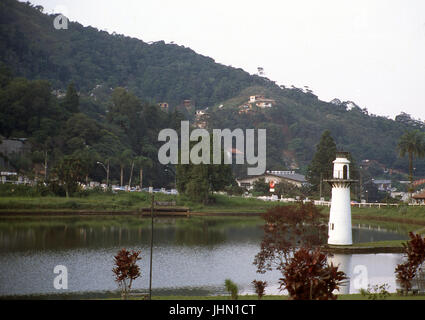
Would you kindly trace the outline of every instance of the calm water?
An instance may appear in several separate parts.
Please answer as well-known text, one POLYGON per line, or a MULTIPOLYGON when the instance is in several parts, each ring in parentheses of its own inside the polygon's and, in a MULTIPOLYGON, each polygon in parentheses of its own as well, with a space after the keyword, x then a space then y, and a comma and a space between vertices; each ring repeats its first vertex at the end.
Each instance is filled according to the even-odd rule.
MULTIPOLYGON (((106 218, 102 217, 62 217, 32 221, 28 218, 0 219, 0 295, 9 295, 112 291, 117 289, 112 272, 114 254, 123 247, 142 251, 142 259, 139 263, 143 275, 132 285, 136 289, 148 289, 149 262, 150 220, 131 217, 106 218), (60 292, 53 287, 53 280, 56 275, 52 271, 56 265, 65 265, 68 270, 68 289, 60 292)), ((153 286, 155 294, 190 294, 204 295, 225 293, 223 285, 226 278, 230 278, 239 286, 241 294, 254 293, 251 283, 254 279, 267 281, 269 285, 265 292, 269 294, 279 294, 278 284, 279 272, 269 272, 263 275, 256 273, 256 267, 252 264, 254 257, 258 252, 262 235, 261 220, 257 218, 195 218, 181 219, 159 219, 155 220, 153 268, 153 286)), ((370 285, 388 283, 391 291, 395 291, 394 268, 401 260, 401 254, 368 254, 366 255, 337 255, 332 259, 353 279, 357 276, 353 273, 357 265, 365 265, 370 285)), ((353 225, 353 242, 407 239, 406 232, 395 229, 391 230, 365 225, 353 225)), ((357 292, 351 280, 349 292, 357 292)))

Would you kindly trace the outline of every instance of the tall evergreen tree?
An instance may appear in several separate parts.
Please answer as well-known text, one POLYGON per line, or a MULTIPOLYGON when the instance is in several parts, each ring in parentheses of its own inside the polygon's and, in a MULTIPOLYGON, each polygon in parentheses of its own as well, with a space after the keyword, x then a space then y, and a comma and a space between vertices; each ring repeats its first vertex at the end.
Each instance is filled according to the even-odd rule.
POLYGON ((68 85, 67 91, 62 105, 65 109, 66 110, 71 113, 78 113, 79 111, 79 96, 73 82, 68 85))
POLYGON ((332 177, 333 162, 335 159, 337 149, 334 141, 329 130, 325 130, 322 135, 319 143, 316 148, 316 152, 308 168, 307 175, 306 177, 308 182, 312 184, 312 190, 319 191, 320 185, 321 177, 324 179, 332 177))
MULTIPOLYGON (((184 194, 194 201, 203 203, 207 203, 209 200, 209 194, 218 191, 224 190, 226 186, 232 185, 234 178, 232 172, 231 165, 224 164, 224 154, 222 149, 222 164, 192 164, 194 163, 186 164, 180 164, 176 166, 176 172, 177 188, 180 194, 184 194)), ((212 159, 212 154, 213 150, 212 145, 212 136, 210 136, 210 159, 212 159)), ((193 147, 194 142, 190 143, 193 147)))

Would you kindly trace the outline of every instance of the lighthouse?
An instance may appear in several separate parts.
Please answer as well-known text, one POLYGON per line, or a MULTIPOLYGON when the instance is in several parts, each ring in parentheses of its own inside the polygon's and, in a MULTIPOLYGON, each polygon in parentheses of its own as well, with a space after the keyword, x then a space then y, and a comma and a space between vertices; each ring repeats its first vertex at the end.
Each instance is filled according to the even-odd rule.
POLYGON ((350 179, 350 172, 349 167, 350 161, 348 160, 349 154, 348 152, 337 152, 336 158, 333 162, 334 166, 333 171, 333 178, 326 180, 332 187, 332 198, 328 230, 328 244, 337 245, 352 245, 352 235, 351 212, 350 189, 351 184, 356 181, 350 179))

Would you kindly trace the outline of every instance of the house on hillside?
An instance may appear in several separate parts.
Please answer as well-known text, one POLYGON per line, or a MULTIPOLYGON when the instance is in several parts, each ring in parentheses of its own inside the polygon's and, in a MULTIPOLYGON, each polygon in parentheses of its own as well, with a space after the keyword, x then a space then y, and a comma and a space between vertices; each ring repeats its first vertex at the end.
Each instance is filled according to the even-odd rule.
POLYGON ((261 109, 272 108, 275 103, 275 100, 266 98, 265 97, 264 95, 252 95, 254 96, 250 96, 248 101, 238 107, 239 111, 239 114, 248 113, 252 112, 255 106, 261 109))
POLYGON ((160 108, 160 110, 167 112, 168 112, 169 108, 169 104, 166 102, 160 102, 162 103, 158 103, 158 105, 160 108))
POLYGON ((249 104, 255 104, 257 107, 262 108, 270 108, 275 104, 275 100, 266 98, 262 95, 257 95, 253 96, 250 96, 249 104))
POLYGON ((238 107, 239 110, 238 113, 240 114, 244 114, 244 113, 246 114, 252 112, 252 106, 249 104, 245 104, 238 107))
POLYGON ((194 125, 198 128, 203 129, 207 128, 208 118, 209 120, 209 115, 207 112, 208 108, 201 110, 197 110, 195 114, 195 118, 194 125))

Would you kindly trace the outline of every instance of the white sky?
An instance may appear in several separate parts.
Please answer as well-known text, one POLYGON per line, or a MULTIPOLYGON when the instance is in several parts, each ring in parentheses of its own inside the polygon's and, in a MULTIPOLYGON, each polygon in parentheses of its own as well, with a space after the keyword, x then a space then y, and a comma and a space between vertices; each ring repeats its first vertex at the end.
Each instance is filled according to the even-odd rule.
POLYGON ((403 111, 425 120, 425 0, 310 0, 282 0, 278 1, 264 0, 101 0, 29 0, 34 4, 42 5, 47 13, 62 12, 72 21, 77 21, 86 26, 90 25, 99 29, 138 38, 146 42, 164 40, 189 47, 201 54, 212 57, 216 62, 241 68, 252 74, 257 72, 257 67, 263 67, 267 77, 279 84, 298 87, 309 86, 320 99, 328 101, 334 98, 353 101, 373 114, 393 117, 403 111))

